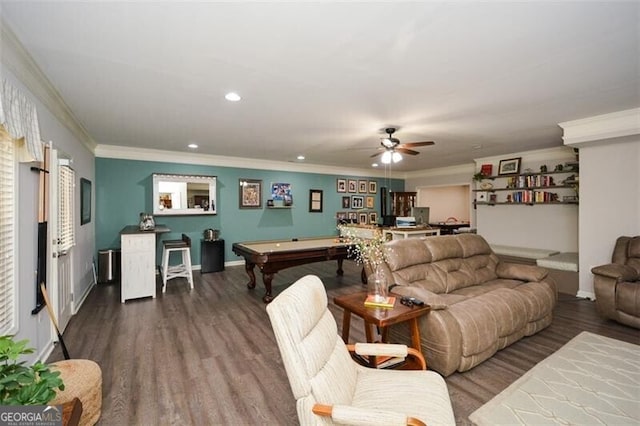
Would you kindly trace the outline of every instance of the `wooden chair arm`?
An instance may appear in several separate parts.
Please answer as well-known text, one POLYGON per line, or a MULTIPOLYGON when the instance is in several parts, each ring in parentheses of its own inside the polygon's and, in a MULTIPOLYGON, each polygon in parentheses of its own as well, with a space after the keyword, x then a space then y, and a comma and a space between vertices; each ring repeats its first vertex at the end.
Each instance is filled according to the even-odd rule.
MULTIPOLYGON (((427 364, 425 359, 421 352, 411 347, 407 347, 407 357, 413 358, 413 363, 411 363, 412 366, 416 366, 418 368, 413 368, 411 369, 427 370, 427 364)), ((356 353, 355 344, 346 344, 348 351, 352 354, 356 353)), ((384 345, 383 343, 375 345, 384 345)))
MULTIPOLYGON (((325 417, 332 417, 333 413, 333 406, 331 405, 321 404, 315 403, 312 409, 312 412, 317 415, 325 417)), ((414 417, 406 416, 406 425, 411 426, 426 426, 426 424, 420 420, 414 417)), ((365 412, 369 410, 361 410, 365 412)), ((355 418, 354 420, 356 421, 359 419, 355 418)))

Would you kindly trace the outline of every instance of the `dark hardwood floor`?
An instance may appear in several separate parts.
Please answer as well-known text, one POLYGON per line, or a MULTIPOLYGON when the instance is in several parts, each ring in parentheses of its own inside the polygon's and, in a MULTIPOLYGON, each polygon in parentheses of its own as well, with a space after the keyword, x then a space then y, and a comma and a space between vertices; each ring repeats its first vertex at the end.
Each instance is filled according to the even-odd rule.
MULTIPOLYGON (((142 299, 120 304, 119 285, 99 285, 93 289, 78 314, 73 317, 63 335, 72 357, 92 359, 101 366, 103 374, 103 401, 100 425, 122 425, 297 424, 295 405, 262 299, 264 292, 261 279, 255 291, 246 289, 247 276, 243 266, 233 266, 223 272, 206 274, 194 273, 195 289, 191 292, 183 279, 171 280, 163 296, 159 279, 157 299, 142 299)), ((598 318, 593 302, 560 295, 553 324, 539 334, 521 340, 470 371, 451 375, 446 379, 458 424, 469 424, 468 415, 583 330, 638 344, 640 337, 638 330, 598 318)), ((275 296, 299 277, 308 274, 318 275, 326 285, 330 301, 337 295, 361 290, 359 266, 347 261, 343 278, 335 275, 336 262, 325 262, 291 268, 276 274, 273 282, 275 296)), ((351 339, 364 342, 364 328, 361 321, 353 318, 351 339)), ((330 308, 340 326, 343 311, 331 303, 330 308)), ((48 361, 63 359, 57 346, 48 361)))

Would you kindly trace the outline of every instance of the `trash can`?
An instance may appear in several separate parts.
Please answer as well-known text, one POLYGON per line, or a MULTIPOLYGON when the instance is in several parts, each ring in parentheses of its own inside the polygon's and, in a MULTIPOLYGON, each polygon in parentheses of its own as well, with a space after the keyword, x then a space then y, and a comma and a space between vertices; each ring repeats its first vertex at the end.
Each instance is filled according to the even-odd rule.
POLYGON ((121 253, 120 249, 104 249, 98 251, 98 283, 111 283, 120 279, 120 269, 121 253))

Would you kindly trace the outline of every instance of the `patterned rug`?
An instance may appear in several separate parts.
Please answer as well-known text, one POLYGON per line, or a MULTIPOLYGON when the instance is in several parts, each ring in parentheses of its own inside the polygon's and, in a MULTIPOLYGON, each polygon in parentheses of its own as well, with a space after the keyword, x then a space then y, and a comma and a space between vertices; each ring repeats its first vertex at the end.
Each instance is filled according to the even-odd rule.
POLYGON ((544 424, 601 425, 640 425, 640 346, 586 332, 582 332, 553 354, 542 361, 503 391, 470 415, 469 419, 479 426, 500 425, 540 425, 544 424))

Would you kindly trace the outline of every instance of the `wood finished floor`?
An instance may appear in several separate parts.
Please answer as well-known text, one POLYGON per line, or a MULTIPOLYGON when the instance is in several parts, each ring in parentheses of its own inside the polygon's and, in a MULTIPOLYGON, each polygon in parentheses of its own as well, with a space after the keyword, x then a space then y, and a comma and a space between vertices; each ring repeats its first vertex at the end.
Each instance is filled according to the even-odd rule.
MULTIPOLYGON (((103 401, 100 425, 208 425, 212 424, 281 425, 297 425, 295 405, 261 296, 265 293, 260 279, 256 290, 246 289, 247 276, 243 266, 233 266, 223 272, 206 274, 194 273, 195 289, 190 292, 184 279, 170 280, 166 294, 162 294, 159 280, 157 298, 134 300, 121 305, 119 285, 99 285, 92 290, 78 314, 73 317, 63 335, 72 357, 92 359, 101 366, 103 374, 103 401)), ((638 344, 640 340, 638 330, 598 318, 593 302, 561 295, 552 325, 536 335, 519 341, 468 372, 453 374, 446 379, 458 424, 470 424, 467 416, 583 330, 638 344)), ((296 267, 279 272, 274 279, 274 295, 301 276, 317 274, 325 284, 331 301, 334 296, 360 290, 360 268, 347 260, 343 277, 335 276, 336 262, 326 262, 296 267)), ((353 340, 364 341, 363 322, 353 318, 351 334, 353 340)), ((330 308, 341 327, 342 310, 330 302, 330 308)), ((48 361, 62 360, 61 350, 56 347, 48 361)))

